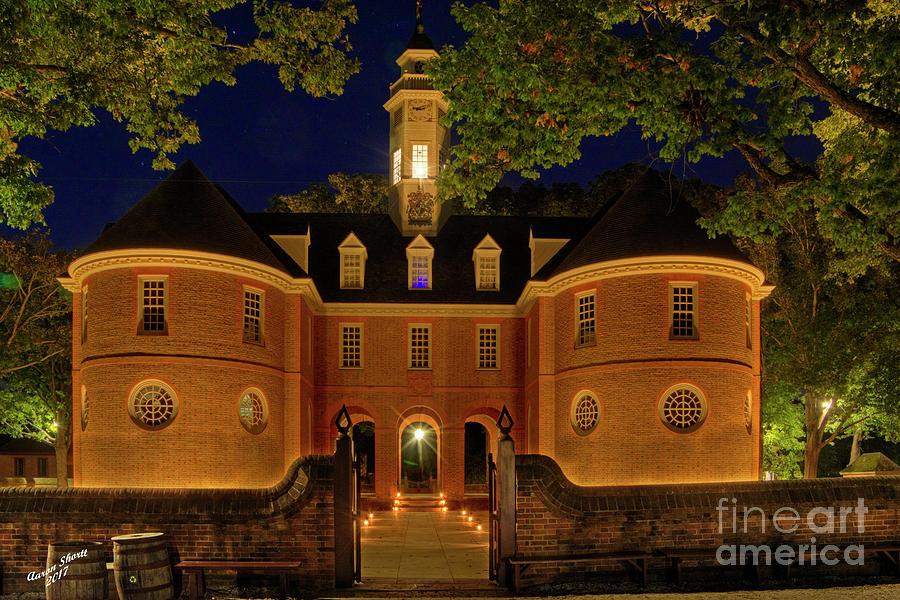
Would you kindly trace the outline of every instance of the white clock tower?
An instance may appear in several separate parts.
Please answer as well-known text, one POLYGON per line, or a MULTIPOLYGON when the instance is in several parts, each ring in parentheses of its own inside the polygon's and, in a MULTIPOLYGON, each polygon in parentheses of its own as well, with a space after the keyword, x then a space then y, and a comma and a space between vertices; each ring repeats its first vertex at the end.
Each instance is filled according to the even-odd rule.
POLYGON ((447 103, 440 92, 433 89, 430 78, 423 72, 424 63, 439 56, 431 40, 424 32, 420 0, 417 3, 417 15, 415 31, 406 50, 396 61, 401 70, 400 78, 390 86, 390 98, 383 106, 390 116, 389 213, 404 235, 413 236, 419 234, 430 236, 436 235, 450 214, 450 202, 435 202, 436 191, 435 180, 449 157, 449 132, 438 120, 447 112, 447 103))

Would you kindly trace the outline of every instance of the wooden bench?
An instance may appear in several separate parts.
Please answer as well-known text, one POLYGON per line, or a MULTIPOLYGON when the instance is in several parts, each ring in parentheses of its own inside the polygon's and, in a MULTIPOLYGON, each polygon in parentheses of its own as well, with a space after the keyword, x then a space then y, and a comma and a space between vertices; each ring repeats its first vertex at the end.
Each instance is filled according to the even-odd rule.
POLYGON ((642 586, 647 587, 647 562, 654 556, 647 552, 610 552, 604 553, 577 555, 566 555, 547 557, 536 557, 530 558, 524 557, 507 559, 513 574, 513 586, 515 592, 519 592, 521 587, 521 576, 530 565, 547 564, 580 563, 594 563, 604 561, 617 561, 625 565, 626 569, 630 567, 638 574, 639 582, 642 586))
MULTIPOLYGON (((717 548, 709 549, 675 549, 659 550, 658 554, 666 558, 667 564, 668 579, 680 586, 683 578, 682 563, 686 560, 701 562, 708 561, 715 561, 717 556, 717 548)), ((745 577, 754 584, 758 584, 760 580, 760 565, 756 564, 743 564, 745 577)))
POLYGON ((287 575, 298 570, 301 564, 299 561, 235 561, 213 560, 184 560, 175 565, 175 569, 181 569, 188 577, 188 584, 189 596, 191 600, 197 600, 205 595, 205 584, 204 571, 259 571, 267 573, 277 573, 280 577, 280 600, 285 600, 287 593, 287 575))

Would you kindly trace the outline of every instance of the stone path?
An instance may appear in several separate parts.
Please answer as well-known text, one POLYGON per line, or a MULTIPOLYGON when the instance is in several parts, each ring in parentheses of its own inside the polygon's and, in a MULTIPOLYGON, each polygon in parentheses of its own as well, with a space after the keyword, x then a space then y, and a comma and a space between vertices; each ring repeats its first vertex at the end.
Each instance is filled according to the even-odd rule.
POLYGON ((423 581, 444 580, 469 583, 480 581, 487 584, 488 577, 487 562, 488 550, 487 513, 479 513, 463 516, 460 511, 436 512, 389 511, 376 513, 362 531, 363 582, 382 583, 386 581, 419 580, 423 581), (480 532, 477 525, 483 526, 480 532))

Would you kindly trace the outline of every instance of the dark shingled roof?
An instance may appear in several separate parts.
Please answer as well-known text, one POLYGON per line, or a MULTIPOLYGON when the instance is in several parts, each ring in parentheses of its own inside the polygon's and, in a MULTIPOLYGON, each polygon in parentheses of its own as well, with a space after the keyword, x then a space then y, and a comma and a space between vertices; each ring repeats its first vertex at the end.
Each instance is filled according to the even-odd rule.
POLYGON ((535 279, 545 279, 587 265, 619 259, 663 255, 682 255, 724 258, 749 263, 748 259, 736 249, 727 237, 709 238, 696 222, 701 215, 657 172, 649 170, 637 180, 614 202, 594 216, 581 234, 576 235, 536 274, 535 279))
POLYGON ((304 276, 303 271, 266 235, 260 235, 247 221, 245 212, 222 190, 211 183, 191 161, 187 161, 115 223, 105 229, 98 239, 85 250, 84 255, 112 250, 144 248, 193 250, 220 254, 249 260, 269 266, 295 276, 304 276))
POLYGON ((534 227, 547 237, 561 236, 564 231, 577 231, 586 221, 582 218, 574 218, 467 216, 458 215, 450 217, 437 237, 426 238, 434 248, 432 290, 408 290, 406 248, 414 238, 402 235, 388 215, 263 213, 247 215, 256 227, 273 235, 305 235, 308 225, 310 230, 309 264, 310 274, 324 302, 355 302, 515 304, 530 275, 529 231, 534 227), (339 246, 352 230, 367 250, 364 290, 340 289, 339 246), (500 290, 495 292, 475 290, 473 250, 489 233, 502 250, 500 257, 500 290))

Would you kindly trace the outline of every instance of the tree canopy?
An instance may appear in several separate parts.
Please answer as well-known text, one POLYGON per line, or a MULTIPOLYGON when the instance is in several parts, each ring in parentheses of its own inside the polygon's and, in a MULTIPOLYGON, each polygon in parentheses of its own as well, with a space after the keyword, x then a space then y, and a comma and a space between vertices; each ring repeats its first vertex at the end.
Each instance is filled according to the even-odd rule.
POLYGON ((891 0, 769 0, 751 3, 735 0, 636 2, 629 0, 571 0, 549 3, 524 0, 501 0, 497 8, 484 3, 453 6, 453 15, 471 35, 463 48, 447 48, 427 69, 451 104, 446 120, 455 122, 461 139, 440 182, 442 194, 475 204, 510 170, 537 178, 540 169, 577 160, 584 137, 609 135, 636 125, 644 137, 658 142, 660 158, 674 163, 739 152, 754 172, 761 195, 750 192, 735 197, 711 228, 745 235, 778 227, 777 222, 746 219, 762 200, 775 198, 783 215, 811 209, 824 235, 843 253, 834 264, 858 273, 883 260, 900 261, 900 163, 900 55, 890 49, 900 46, 897 4, 891 0), (801 136, 814 136, 822 148, 816 158, 796 155, 801 136))
POLYGON ((71 413, 72 296, 61 287, 56 278, 68 265, 72 255, 56 251, 47 236, 31 232, 17 241, 0 239, 0 355, 0 432, 17 437, 25 437, 53 445, 56 449, 58 486, 66 487, 66 458, 71 442, 71 413))
POLYGON ((0 168, 0 222, 24 229, 33 222, 43 222, 42 211, 53 199, 53 190, 34 179, 41 165, 18 152, 18 142, 27 137, 43 137, 48 131, 95 124, 95 110, 106 110, 132 134, 130 144, 133 151, 145 149, 155 153, 154 168, 162 170, 174 167, 168 156, 185 144, 201 140, 196 122, 179 110, 186 97, 197 95, 201 88, 215 80, 233 86, 237 67, 253 62, 278 65, 278 77, 288 92, 298 86, 313 95, 340 94, 347 78, 359 70, 358 63, 346 55, 351 48, 346 36, 346 25, 357 20, 356 10, 349 0, 326 0, 316 9, 270 0, 253 1, 253 18, 259 33, 249 44, 230 40, 227 28, 214 24, 215 14, 250 0, 194 0, 190 2, 126 0, 64 0, 57 2, 25 1, 0 3, 0 168))

